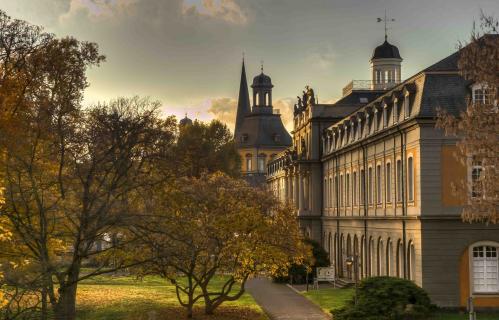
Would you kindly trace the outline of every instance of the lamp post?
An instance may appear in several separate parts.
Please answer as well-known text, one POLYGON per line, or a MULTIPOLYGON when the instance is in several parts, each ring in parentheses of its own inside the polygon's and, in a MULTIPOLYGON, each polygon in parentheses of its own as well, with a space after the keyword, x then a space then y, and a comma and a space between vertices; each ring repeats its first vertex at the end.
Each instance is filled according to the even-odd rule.
POLYGON ((351 268, 353 264, 353 266, 355 289, 354 301, 356 305, 357 303, 357 293, 358 273, 358 255, 356 254, 349 256, 346 259, 346 263, 349 268, 351 268))

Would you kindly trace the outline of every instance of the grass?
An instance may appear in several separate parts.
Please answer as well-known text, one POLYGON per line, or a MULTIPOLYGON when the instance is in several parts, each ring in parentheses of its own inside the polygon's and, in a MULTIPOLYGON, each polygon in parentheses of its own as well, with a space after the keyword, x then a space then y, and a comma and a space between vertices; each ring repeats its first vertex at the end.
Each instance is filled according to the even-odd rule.
MULTIPOLYGON (((77 303, 78 309, 78 320, 165 320, 185 318, 185 309, 179 305, 175 292, 175 287, 162 278, 150 276, 141 280, 127 276, 113 276, 107 275, 97 277, 81 282, 78 287, 77 303)), ((215 312, 215 315, 210 317, 204 316, 203 303, 199 302, 196 306, 194 312, 194 319, 231 320, 267 320, 265 314, 249 294, 245 293, 239 300, 222 304, 215 312)), ((219 288, 223 283, 223 277, 215 278, 213 285, 219 288)))
POLYGON ((306 291, 302 292, 303 295, 313 302, 318 305, 329 315, 332 309, 340 308, 344 306, 346 302, 352 298, 354 294, 354 289, 325 288, 322 289, 306 291))
MULTIPOLYGON (((307 298, 319 306, 328 314, 334 309, 343 307, 347 301, 354 297, 354 289, 322 288, 324 289, 306 291, 300 292, 307 298)), ((456 311, 452 312, 440 311, 435 314, 430 320, 466 320, 470 318, 467 313, 460 313, 456 311)), ((477 320, 499 320, 499 313, 477 313, 477 320)))

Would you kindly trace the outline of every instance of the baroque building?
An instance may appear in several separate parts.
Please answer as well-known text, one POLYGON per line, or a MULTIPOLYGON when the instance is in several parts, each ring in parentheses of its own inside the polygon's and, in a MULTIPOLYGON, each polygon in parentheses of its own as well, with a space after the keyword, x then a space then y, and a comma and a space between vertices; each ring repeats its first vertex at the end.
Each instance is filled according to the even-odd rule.
POLYGON ((435 304, 447 307, 466 307, 468 297, 474 297, 476 307, 499 307, 499 225, 462 223, 460 213, 465 195, 455 195, 451 184, 476 178, 481 170, 475 166, 462 164, 455 156, 457 139, 449 137, 435 127, 438 107, 454 115, 465 109, 467 99, 483 98, 484 93, 481 87, 464 80, 459 73, 457 64, 460 52, 454 53, 401 82, 401 58, 398 48, 386 41, 375 49, 371 58, 371 81, 353 81, 344 88, 342 98, 333 104, 319 104, 309 97, 300 99, 295 107, 293 138, 293 146, 282 152, 268 164, 267 182, 269 189, 284 201, 290 201, 295 205, 302 229, 305 235, 320 242, 329 254, 337 276, 348 281, 371 276, 386 275, 412 280, 427 291, 435 304), (356 257, 357 265, 354 269, 346 264, 347 257, 356 257))
POLYGON ((235 134, 236 147, 242 160, 242 164, 241 171, 243 176, 250 184, 259 186, 265 184, 265 178, 267 163, 279 153, 291 146, 291 136, 284 127, 279 112, 273 109, 272 100, 272 91, 273 85, 270 77, 264 74, 262 65, 261 73, 254 77, 253 82, 251 86, 253 95, 253 105, 250 107, 250 101, 244 60, 242 66, 241 76, 234 136, 235 134))

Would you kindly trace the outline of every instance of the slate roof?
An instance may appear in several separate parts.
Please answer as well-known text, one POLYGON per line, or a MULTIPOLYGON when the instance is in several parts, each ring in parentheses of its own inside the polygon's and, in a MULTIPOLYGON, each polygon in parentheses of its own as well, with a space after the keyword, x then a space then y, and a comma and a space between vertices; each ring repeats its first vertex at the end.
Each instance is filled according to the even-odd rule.
POLYGON ((250 104, 249 94, 246 75, 245 68, 245 64, 243 59, 242 67, 240 85, 239 93, 237 110, 236 114, 235 135, 237 135, 244 121, 245 116, 251 113, 250 104))
POLYGON ((402 59, 400 55, 399 51, 397 47, 391 44, 386 40, 385 40, 383 44, 380 45, 374 49, 373 54, 371 60, 376 59, 394 58, 398 59, 402 59))
POLYGON ((292 145, 292 140, 290 135, 282 123, 280 115, 276 114, 262 113, 257 113, 246 116, 236 138, 236 142, 239 147, 286 147, 292 145), (243 142, 241 138, 244 134, 248 138, 243 142))

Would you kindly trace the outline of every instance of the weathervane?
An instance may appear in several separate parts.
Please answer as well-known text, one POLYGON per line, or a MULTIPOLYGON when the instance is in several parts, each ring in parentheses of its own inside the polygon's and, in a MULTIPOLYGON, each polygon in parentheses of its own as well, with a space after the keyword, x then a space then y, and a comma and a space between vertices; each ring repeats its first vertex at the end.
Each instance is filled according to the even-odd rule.
POLYGON ((385 10, 384 18, 377 18, 377 22, 382 22, 383 20, 384 24, 385 36, 385 41, 387 41, 387 31, 388 27, 387 26, 388 22, 393 22, 396 20, 393 18, 387 18, 386 9, 385 10))

